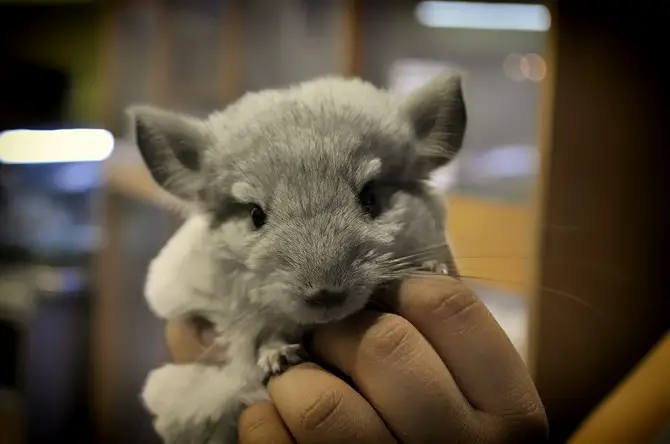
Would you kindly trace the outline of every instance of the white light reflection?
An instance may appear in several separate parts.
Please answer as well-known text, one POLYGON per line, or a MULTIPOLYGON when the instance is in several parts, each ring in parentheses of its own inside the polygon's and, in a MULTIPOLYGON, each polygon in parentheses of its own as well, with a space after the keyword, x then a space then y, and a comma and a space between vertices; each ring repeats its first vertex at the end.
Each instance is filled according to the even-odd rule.
POLYGON ((34 130, 18 129, 0 133, 0 162, 8 164, 28 164, 102 161, 110 156, 114 148, 114 137, 109 131, 102 129, 69 129, 47 130, 34 130))
POLYGON ((540 82, 546 77, 547 69, 546 63, 542 57, 538 54, 532 53, 524 55, 513 53, 507 56, 503 64, 503 70, 507 77, 514 81, 530 80, 534 82, 540 82))
POLYGON ((415 12, 418 21, 424 26, 442 28, 456 28, 490 30, 542 31, 547 31, 551 24, 551 14, 545 5, 531 4, 499 3, 428 1, 423 1, 417 5, 415 12))

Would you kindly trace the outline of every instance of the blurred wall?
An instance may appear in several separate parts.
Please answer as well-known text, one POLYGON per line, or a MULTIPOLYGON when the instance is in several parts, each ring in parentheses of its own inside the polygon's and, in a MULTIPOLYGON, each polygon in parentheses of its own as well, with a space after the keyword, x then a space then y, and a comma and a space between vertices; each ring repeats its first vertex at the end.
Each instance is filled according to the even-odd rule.
POLYGON ((245 23, 241 41, 243 53, 242 89, 251 91, 264 88, 282 86, 286 84, 326 74, 341 73, 346 55, 343 51, 342 33, 346 19, 345 2, 338 0, 323 0, 318 2, 303 0, 288 0, 280 2, 270 2, 262 0, 250 0, 241 7, 245 23))
POLYGON ((534 238, 530 230, 535 226, 535 212, 533 206, 511 203, 482 201, 453 193, 449 198, 449 208, 447 216, 447 230, 453 244, 454 255, 459 258, 458 263, 460 273, 465 276, 477 276, 474 282, 483 286, 504 291, 505 293, 524 298, 530 297, 535 249, 534 238))
POLYGON ((172 0, 170 1, 120 2, 114 9, 110 37, 112 41, 109 68, 111 74, 109 88, 114 91, 109 110, 113 116, 108 125, 119 134, 124 133, 123 109, 131 103, 148 102, 201 116, 223 107, 246 91, 282 85, 323 74, 340 72, 345 58, 341 35, 346 15, 339 0, 326 0, 315 2, 303 0, 287 0, 282 2, 225 0, 172 0))
POLYGON ((150 261, 175 229, 175 218, 162 209, 130 196, 110 191, 106 197, 105 239, 106 251, 101 263, 101 290, 97 303, 94 363, 95 370, 94 381, 95 410, 97 429, 96 443, 159 443, 152 427, 150 415, 142 405, 139 398, 147 373, 169 360, 163 336, 163 322, 151 313, 145 301, 143 291, 146 272, 150 261))
POLYGON ((507 77, 503 69, 505 58, 512 53, 532 53, 545 54, 546 34, 541 32, 489 31, 477 30, 429 28, 419 23, 414 14, 414 2, 391 0, 383 8, 373 2, 360 2, 361 40, 361 76, 384 86, 388 81, 389 71, 395 61, 410 58, 443 61, 463 68, 466 72, 465 95, 470 111, 464 155, 469 157, 477 151, 484 150, 497 145, 519 144, 536 145, 538 141, 539 107, 540 84, 528 81, 514 81, 507 77))

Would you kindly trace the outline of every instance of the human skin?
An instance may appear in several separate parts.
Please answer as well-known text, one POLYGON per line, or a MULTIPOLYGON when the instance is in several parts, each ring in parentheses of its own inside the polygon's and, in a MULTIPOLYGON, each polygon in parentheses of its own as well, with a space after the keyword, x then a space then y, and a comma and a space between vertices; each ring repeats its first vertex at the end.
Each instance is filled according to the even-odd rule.
MULTIPOLYGON (((239 420, 240 443, 433 443, 540 443, 547 440, 547 421, 544 409, 527 368, 506 335, 491 314, 472 291, 459 281, 445 276, 409 278, 395 289, 375 298, 378 309, 365 310, 343 321, 318 328, 307 343, 310 361, 294 367, 269 381, 268 388, 272 402, 252 405, 244 411, 239 420)), ((185 363, 203 359, 203 353, 210 352, 213 334, 203 322, 175 322, 167 323, 166 339, 175 362, 185 363)))

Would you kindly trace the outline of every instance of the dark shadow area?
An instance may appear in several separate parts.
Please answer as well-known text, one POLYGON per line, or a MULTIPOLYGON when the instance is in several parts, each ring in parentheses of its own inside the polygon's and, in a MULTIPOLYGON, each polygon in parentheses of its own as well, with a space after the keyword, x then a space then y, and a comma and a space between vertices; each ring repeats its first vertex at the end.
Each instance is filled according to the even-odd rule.
MULTIPOLYGON (((91 442, 90 373, 91 308, 95 293, 93 275, 94 257, 97 247, 88 227, 94 215, 94 202, 99 179, 96 174, 97 165, 64 164, 22 165, 0 164, 0 300, 1 348, 0 415, 17 416, 20 420, 3 426, 3 440, 35 444, 81 441, 91 442)), ((73 84, 69 71, 29 56, 23 57, 17 49, 17 36, 21 35, 48 11, 2 5, 0 9, 1 48, 0 57, 0 131, 15 129, 56 129, 69 126, 67 113, 73 84)))

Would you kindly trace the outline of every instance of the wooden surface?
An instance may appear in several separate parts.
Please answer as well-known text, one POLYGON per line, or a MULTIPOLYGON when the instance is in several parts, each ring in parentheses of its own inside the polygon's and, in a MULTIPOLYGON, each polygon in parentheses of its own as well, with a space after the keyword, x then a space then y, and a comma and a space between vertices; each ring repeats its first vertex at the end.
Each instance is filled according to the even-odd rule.
POLYGON ((670 333, 667 333, 664 337, 634 370, 584 423, 575 435, 571 437, 569 444, 614 443, 626 444, 651 443, 659 434, 664 426, 670 423, 670 333))
POLYGON ((670 303, 665 275, 667 271, 667 145, 662 98, 666 82, 661 79, 663 59, 654 50, 660 14, 651 2, 644 1, 629 9, 610 7, 604 12, 602 4, 558 2, 554 24, 558 26, 555 59, 556 76, 548 168, 545 174, 537 296, 531 339, 531 366, 549 416, 553 442, 564 442, 595 406, 609 393, 661 336, 669 324, 670 303))

